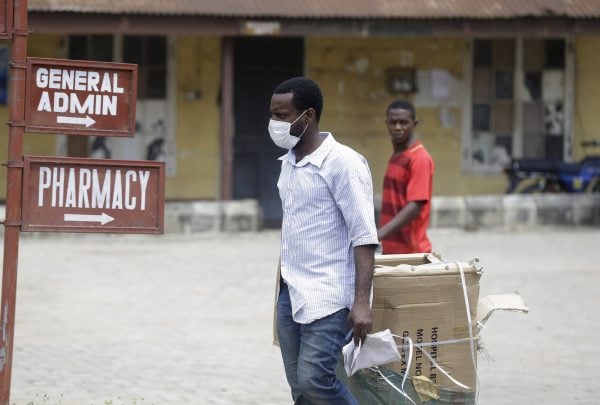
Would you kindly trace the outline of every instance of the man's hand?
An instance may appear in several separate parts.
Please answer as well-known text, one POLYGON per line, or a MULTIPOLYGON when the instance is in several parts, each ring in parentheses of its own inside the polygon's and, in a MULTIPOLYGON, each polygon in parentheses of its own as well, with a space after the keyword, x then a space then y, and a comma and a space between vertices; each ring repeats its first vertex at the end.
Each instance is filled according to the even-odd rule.
POLYGON ((359 341, 364 342, 367 334, 371 332, 372 328, 372 315, 368 303, 359 303, 355 302, 350 312, 348 319, 349 325, 353 330, 354 343, 358 346, 359 341))

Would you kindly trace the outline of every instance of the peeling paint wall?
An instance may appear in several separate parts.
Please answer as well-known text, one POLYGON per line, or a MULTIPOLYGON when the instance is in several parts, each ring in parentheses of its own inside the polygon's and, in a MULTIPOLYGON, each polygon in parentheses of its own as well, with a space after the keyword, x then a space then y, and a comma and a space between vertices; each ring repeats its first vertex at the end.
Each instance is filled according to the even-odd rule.
POLYGON ((463 66, 466 53, 466 40, 461 38, 308 38, 306 44, 306 74, 322 85, 325 101, 321 129, 332 131, 338 140, 353 147, 368 159, 373 174, 375 194, 380 194, 385 169, 391 153, 391 146, 384 122, 386 106, 397 98, 407 99, 415 104, 420 122, 416 131, 418 138, 422 140, 435 161, 434 195, 446 195, 502 193, 506 182, 501 176, 482 176, 466 175, 461 172, 461 135, 464 94, 463 66), (386 87, 386 71, 391 68, 414 68, 416 72, 417 93, 409 94, 390 94, 386 87))
POLYGON ((205 37, 187 37, 178 39, 177 50, 177 101, 176 105, 177 127, 176 143, 177 157, 177 170, 175 176, 166 178, 166 199, 214 199, 218 197, 219 168, 219 123, 220 46, 220 39, 205 37))

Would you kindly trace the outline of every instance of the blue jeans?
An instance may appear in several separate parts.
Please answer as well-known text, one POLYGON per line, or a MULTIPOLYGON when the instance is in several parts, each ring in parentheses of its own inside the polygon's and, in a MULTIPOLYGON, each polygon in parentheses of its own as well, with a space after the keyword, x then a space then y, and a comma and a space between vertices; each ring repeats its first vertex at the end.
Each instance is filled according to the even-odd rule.
POLYGON ((343 309, 323 318, 308 324, 299 324, 293 320, 288 288, 286 283, 282 281, 277 306, 277 331, 287 380, 290 386, 294 404, 301 405, 344 405, 348 404, 357 405, 358 403, 349 391, 336 377, 335 371, 346 336, 350 330, 348 324, 348 309, 343 309))

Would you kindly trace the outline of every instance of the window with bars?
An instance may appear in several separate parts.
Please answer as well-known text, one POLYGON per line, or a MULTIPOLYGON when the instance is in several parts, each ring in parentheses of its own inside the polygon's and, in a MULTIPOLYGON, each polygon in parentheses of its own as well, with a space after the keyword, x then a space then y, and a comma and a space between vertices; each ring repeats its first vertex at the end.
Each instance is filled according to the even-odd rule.
POLYGON ((471 92, 472 105, 471 140, 469 160, 470 167, 476 171, 492 171, 500 169, 510 162, 511 157, 560 159, 563 155, 564 134, 565 62, 565 41, 561 39, 524 39, 519 47, 515 39, 476 39, 473 43, 472 87, 471 92))
POLYGON ((114 39, 112 35, 71 35, 68 42, 69 54, 70 59, 80 60, 113 61, 113 57, 114 39))
POLYGON ((514 40, 476 40, 474 44, 473 57, 472 117, 473 145, 471 157, 475 165, 499 165, 511 154, 512 144, 514 97, 514 40))
POLYGON ((167 57, 167 39, 163 36, 125 36, 123 46, 123 61, 129 63, 133 63, 138 65, 138 99, 166 99, 167 57))
POLYGON ((565 133, 564 99, 565 91, 565 41, 560 39, 556 40, 546 40, 530 39, 523 42, 523 67, 524 81, 522 102, 523 106, 523 158, 533 158, 562 159, 565 133))

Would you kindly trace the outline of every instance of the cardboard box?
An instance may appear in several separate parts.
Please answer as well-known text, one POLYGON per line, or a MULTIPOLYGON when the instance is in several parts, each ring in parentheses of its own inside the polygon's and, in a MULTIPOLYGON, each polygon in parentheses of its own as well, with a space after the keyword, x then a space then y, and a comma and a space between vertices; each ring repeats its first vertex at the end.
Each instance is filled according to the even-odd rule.
MULTIPOLYGON (((479 281, 482 274, 477 259, 466 262, 443 262, 433 255, 424 254, 377 256, 373 284, 373 301, 372 306, 374 331, 389 329, 396 335, 410 337, 415 345, 426 344, 422 347, 414 347, 408 376, 412 378, 416 376, 426 377, 437 386, 459 391, 474 391, 476 380, 476 359, 477 341, 473 342, 474 356, 469 338, 477 336, 476 314, 479 296, 479 281), (466 302, 459 268, 459 264, 463 271, 468 300, 468 309, 471 316, 471 334, 469 334, 466 302), (469 388, 460 387, 453 382, 424 354, 425 350, 440 367, 456 380, 469 388)), ((388 364, 387 367, 401 374, 406 373, 409 350, 401 350, 402 361, 388 364)))
MULTIPOLYGON (((476 353, 474 366, 469 337, 466 307, 459 268, 457 262, 444 262, 433 254, 413 254, 376 256, 376 266, 373 279, 373 332, 390 328, 393 334, 410 336, 414 343, 421 344, 434 342, 438 345, 413 349, 412 365, 408 371, 411 383, 404 388, 410 397, 433 404, 452 403, 475 403, 476 353), (469 389, 458 387, 426 358, 422 350, 427 350, 438 365, 469 389), (465 339, 461 342, 448 344, 441 343, 451 339, 465 339)), ((464 273, 472 325, 472 336, 478 340, 481 327, 495 310, 529 312, 520 295, 516 293, 487 296, 479 299, 479 282, 482 272, 478 259, 473 259, 468 262, 459 262, 464 273)), ((371 405, 406 404, 411 403, 397 391, 407 367, 402 361, 389 364, 382 368, 398 374, 388 376, 397 386, 392 387, 376 373, 367 369, 361 370, 351 378, 346 377, 342 363, 338 365, 338 378, 345 383, 356 397, 371 405)), ((275 324, 276 318, 276 304, 279 288, 279 268, 276 278, 273 332, 274 342, 278 346, 275 324)), ((404 351, 403 358, 406 362, 408 353, 404 351)), ((479 348, 475 339, 474 349, 479 348)))

